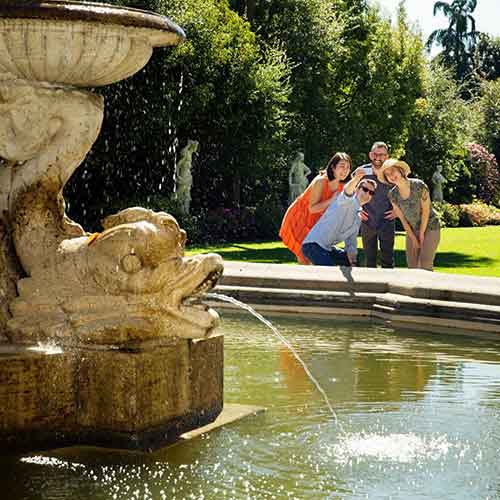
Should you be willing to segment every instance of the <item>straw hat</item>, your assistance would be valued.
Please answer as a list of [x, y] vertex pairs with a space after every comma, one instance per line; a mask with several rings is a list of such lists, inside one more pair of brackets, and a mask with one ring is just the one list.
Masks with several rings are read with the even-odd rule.
[[388, 181], [385, 175], [385, 171], [390, 168], [396, 168], [400, 169], [404, 176], [407, 177], [411, 171], [410, 166], [406, 162], [402, 160], [392, 159], [388, 159], [381, 165], [379, 173], [387, 183]]

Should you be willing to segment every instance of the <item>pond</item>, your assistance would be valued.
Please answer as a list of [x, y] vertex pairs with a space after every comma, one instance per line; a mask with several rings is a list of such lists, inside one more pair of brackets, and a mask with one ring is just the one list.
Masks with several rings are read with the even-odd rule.
[[247, 499], [354, 499], [362, 498], [439, 499], [483, 499], [500, 497], [500, 344], [468, 338], [425, 335], [384, 325], [332, 319], [308, 319], [274, 316], [268, 317], [296, 348], [328, 396], [336, 415], [332, 416], [324, 400], [293, 356], [265, 326], [246, 314], [222, 310], [222, 330], [225, 336], [225, 402], [265, 406], [267, 411], [149, 455], [89, 448], [70, 448], [0, 459], [2, 496], [10, 500], [31, 499]]

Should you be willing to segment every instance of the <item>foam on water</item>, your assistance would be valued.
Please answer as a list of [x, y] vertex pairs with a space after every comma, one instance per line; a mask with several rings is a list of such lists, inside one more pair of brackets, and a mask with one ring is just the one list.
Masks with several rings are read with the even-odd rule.
[[358, 433], [345, 436], [340, 442], [331, 447], [331, 453], [339, 463], [347, 463], [353, 458], [359, 460], [364, 458], [372, 460], [405, 463], [424, 460], [437, 460], [446, 456], [454, 445], [447, 440], [446, 436], [424, 437], [411, 433], [406, 434], [396, 433], [384, 435], [380, 434], [373, 434]]

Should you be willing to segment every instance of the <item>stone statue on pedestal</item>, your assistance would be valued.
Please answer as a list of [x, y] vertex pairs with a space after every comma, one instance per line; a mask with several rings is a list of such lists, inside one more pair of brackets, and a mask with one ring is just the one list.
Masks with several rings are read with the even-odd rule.
[[432, 197], [433, 201], [440, 202], [444, 201], [443, 196], [442, 186], [446, 181], [445, 177], [441, 173], [442, 168], [441, 165], [438, 165], [432, 177], [433, 189], [432, 193]]
[[299, 196], [304, 192], [308, 185], [308, 181], [307, 177], [311, 172], [311, 171], [304, 162], [304, 155], [302, 152], [298, 152], [295, 158], [292, 162], [289, 172], [289, 205]]
[[188, 140], [187, 145], [182, 150], [180, 154], [180, 158], [176, 165], [176, 175], [175, 173], [176, 187], [174, 197], [178, 204], [180, 212], [186, 215], [190, 213], [191, 191], [193, 179], [191, 171], [192, 167], [192, 159], [193, 155], [198, 149], [199, 143], [194, 140]]

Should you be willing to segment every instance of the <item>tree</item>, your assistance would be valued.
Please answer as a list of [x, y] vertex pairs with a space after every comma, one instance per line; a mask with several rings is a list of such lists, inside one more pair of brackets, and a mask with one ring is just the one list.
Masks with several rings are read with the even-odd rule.
[[475, 19], [471, 16], [477, 5], [477, 0], [454, 0], [450, 3], [442, 1], [437, 1], [434, 5], [433, 14], [436, 15], [440, 10], [449, 20], [448, 28], [435, 30], [429, 37], [426, 45], [429, 50], [435, 42], [443, 47], [441, 55], [443, 63], [448, 67], [453, 69], [456, 77], [459, 81], [463, 81], [470, 70], [470, 57], [476, 42], [478, 33], [475, 26]]
[[230, 0], [230, 4], [232, 8], [238, 12], [241, 16], [246, 18], [251, 24], [254, 19], [257, 5], [257, 0]]
[[261, 0], [256, 3], [255, 15], [252, 24], [262, 46], [279, 46], [285, 52], [291, 68], [290, 80], [291, 92], [288, 107], [291, 119], [289, 132], [285, 141], [291, 157], [299, 150], [305, 152], [306, 162], [316, 169], [322, 168], [337, 148], [343, 150], [348, 146], [340, 141], [339, 133], [339, 118], [355, 93], [366, 71], [366, 54], [369, 31], [363, 0], [350, 1], [348, 7], [343, 0], [273, 0], [272, 2]]
[[[248, 23], [230, 9], [226, 0], [128, 0], [133, 4], [166, 14], [187, 32], [187, 40], [179, 46], [156, 49], [146, 67], [133, 77], [98, 90], [106, 97], [105, 116], [101, 134], [89, 155], [66, 188], [72, 214], [89, 227], [94, 227], [101, 205], [107, 212], [134, 203], [147, 204], [150, 197], [162, 195], [166, 200], [171, 196], [176, 155], [190, 138], [199, 141], [200, 147], [193, 163], [193, 213], [203, 208], [238, 205], [239, 201], [247, 205], [255, 205], [266, 194], [261, 185], [281, 176], [286, 184], [286, 161], [282, 146], [289, 121], [286, 110], [289, 72], [286, 58], [280, 48], [272, 47], [262, 51]], [[111, 0], [115, 3], [127, 3], [123, 0]]]
[[379, 12], [374, 10], [369, 15], [370, 34], [368, 38], [368, 48], [366, 58], [366, 68], [360, 76], [360, 81], [348, 107], [342, 110], [339, 119], [342, 126], [339, 135], [354, 153], [357, 160], [366, 159], [366, 154], [374, 140], [383, 140], [389, 144], [393, 155], [402, 154], [408, 135], [408, 130], [415, 108], [416, 99], [423, 94], [423, 80], [426, 66], [421, 38], [408, 27], [404, 7], [400, 6], [396, 27], [392, 27], [390, 20], [381, 18]]
[[438, 65], [431, 68], [426, 80], [424, 97], [418, 99], [414, 114], [410, 121], [409, 137], [406, 146], [405, 160], [410, 164], [414, 173], [430, 185], [432, 176], [438, 165], [442, 166], [442, 173], [447, 180], [444, 195], [445, 199], [453, 203], [466, 202], [470, 201], [475, 191], [471, 188], [472, 180], [472, 173], [466, 163], [468, 156], [466, 146], [471, 140], [478, 125], [473, 121], [477, 115], [472, 105], [461, 98], [459, 85], [451, 78], [450, 71]]
[[472, 54], [473, 67], [475, 75], [478, 81], [485, 80], [494, 80], [500, 77], [500, 37], [492, 37], [481, 32], [477, 43]]
[[[330, 156], [336, 151], [346, 151], [352, 154], [356, 162], [364, 161], [368, 149], [376, 138], [383, 137], [397, 148], [403, 146], [406, 140], [408, 119], [412, 115], [416, 97], [422, 93], [422, 75], [425, 62], [420, 38], [407, 25], [405, 11], [401, 9], [396, 28], [375, 9], [369, 8], [365, 0], [261, 0], [257, 2], [252, 26], [263, 46], [278, 44], [286, 54], [291, 67], [289, 109], [292, 120], [287, 138], [287, 145], [292, 154], [297, 150], [305, 152], [307, 164], [317, 170], [323, 167]], [[233, 0], [232, 5], [240, 12], [244, 2]]]
[[490, 151], [494, 154], [497, 160], [500, 158], [500, 79], [482, 82], [481, 91], [481, 97], [479, 103], [482, 120], [481, 126], [479, 127], [480, 133], [480, 141], [487, 146]]

